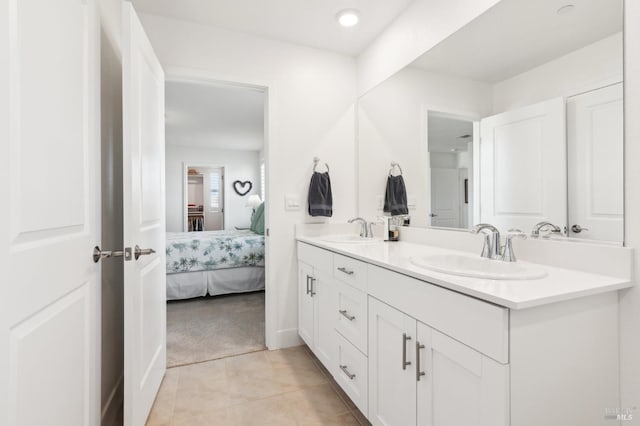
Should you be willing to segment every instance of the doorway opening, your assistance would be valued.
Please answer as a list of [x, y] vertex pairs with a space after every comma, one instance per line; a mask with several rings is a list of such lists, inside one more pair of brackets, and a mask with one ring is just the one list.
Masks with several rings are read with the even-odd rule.
[[167, 315], [167, 367], [173, 367], [266, 349], [265, 334], [265, 267], [267, 255], [265, 240], [265, 171], [267, 167], [265, 151], [265, 118], [266, 92], [264, 88], [203, 80], [170, 79], [166, 82], [165, 109], [166, 131]]
[[440, 112], [428, 111], [428, 147], [430, 162], [430, 224], [435, 227], [458, 228], [469, 228], [473, 226], [474, 218], [473, 186], [474, 178], [474, 124], [473, 120]]

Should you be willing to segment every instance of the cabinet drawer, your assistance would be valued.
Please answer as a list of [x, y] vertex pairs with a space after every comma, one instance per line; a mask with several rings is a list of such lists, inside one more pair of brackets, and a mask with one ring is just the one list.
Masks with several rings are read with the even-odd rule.
[[333, 276], [337, 279], [364, 291], [366, 290], [366, 269], [367, 264], [365, 263], [342, 255], [334, 254], [333, 257]]
[[333, 372], [335, 380], [358, 408], [366, 417], [368, 413], [368, 361], [366, 356], [340, 335], [337, 333], [338, 348], [336, 364]]
[[503, 364], [509, 363], [509, 310], [505, 308], [422, 281], [372, 265], [368, 265], [368, 281], [367, 286], [369, 294], [433, 328], [469, 346]]
[[316, 270], [322, 271], [331, 274], [332, 270], [333, 258], [332, 260], [333, 253], [329, 251], [319, 248], [309, 244], [299, 242], [297, 245], [297, 256], [298, 260], [302, 261], [312, 266]]
[[367, 321], [368, 317], [367, 308], [367, 294], [342, 282], [337, 282], [337, 309], [335, 313], [337, 319], [336, 324], [336, 328], [339, 333], [359, 349], [363, 353], [367, 354]]

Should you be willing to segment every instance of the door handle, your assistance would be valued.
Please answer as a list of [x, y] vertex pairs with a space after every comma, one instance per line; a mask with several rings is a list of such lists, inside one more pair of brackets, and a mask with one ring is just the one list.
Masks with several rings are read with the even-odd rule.
[[310, 293], [310, 278], [312, 278], [308, 275], [306, 275], [306, 294], [309, 295]]
[[402, 369], [405, 370], [408, 365], [411, 365], [411, 362], [406, 360], [407, 350], [407, 341], [411, 340], [411, 337], [409, 336], [405, 333], [403, 333], [402, 338]]
[[432, 217], [436, 217], [439, 215], [432, 213], [430, 213], [429, 216]]
[[101, 250], [99, 246], [95, 246], [93, 250], [92, 256], [94, 263], [98, 263], [102, 259], [114, 257], [124, 257], [124, 260], [127, 261], [131, 260], [131, 248], [126, 248], [123, 250], [118, 251], [110, 250]]
[[154, 249], [148, 248], [150, 249], [142, 249], [137, 245], [136, 244], [134, 252], [134, 256], [135, 260], [138, 260], [140, 256], [145, 255], [150, 255], [156, 253]]
[[416, 381], [420, 381], [420, 376], [425, 376], [426, 372], [420, 371], [421, 369], [420, 354], [420, 350], [425, 348], [425, 345], [419, 343], [421, 342], [417, 341], [416, 342]]
[[313, 277], [310, 277], [310, 296], [312, 297], [316, 295], [316, 292], [314, 290], [314, 282], [317, 280]]
[[588, 228], [584, 228], [577, 224], [573, 224], [575, 225], [572, 225], [571, 230], [574, 233], [580, 233], [583, 231], [589, 231], [589, 229]]

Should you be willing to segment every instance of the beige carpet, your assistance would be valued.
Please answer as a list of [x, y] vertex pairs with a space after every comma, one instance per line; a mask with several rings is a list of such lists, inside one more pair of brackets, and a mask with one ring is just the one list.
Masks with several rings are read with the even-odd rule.
[[168, 367], [172, 367], [211, 360], [265, 349], [265, 330], [264, 291], [259, 292], [246, 293], [167, 302], [167, 355]]

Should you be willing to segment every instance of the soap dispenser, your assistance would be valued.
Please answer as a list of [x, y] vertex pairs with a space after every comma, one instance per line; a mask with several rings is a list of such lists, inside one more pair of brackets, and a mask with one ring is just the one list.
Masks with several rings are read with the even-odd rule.
[[378, 218], [383, 221], [383, 241], [399, 241], [399, 232], [398, 227], [397, 218], [392, 216], [382, 216]]

